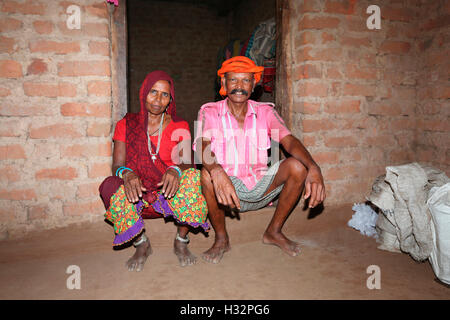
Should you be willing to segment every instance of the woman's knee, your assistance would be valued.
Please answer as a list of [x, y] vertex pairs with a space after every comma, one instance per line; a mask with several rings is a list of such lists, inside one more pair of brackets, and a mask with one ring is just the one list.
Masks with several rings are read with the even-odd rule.
[[99, 189], [100, 196], [104, 204], [106, 209], [108, 209], [111, 196], [112, 196], [123, 183], [122, 179], [116, 176], [109, 176], [100, 184]]

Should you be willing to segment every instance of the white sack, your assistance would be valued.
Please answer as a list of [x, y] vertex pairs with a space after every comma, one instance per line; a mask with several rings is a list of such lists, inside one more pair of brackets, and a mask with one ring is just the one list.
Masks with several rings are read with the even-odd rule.
[[429, 259], [435, 274], [441, 281], [447, 284], [450, 284], [450, 183], [448, 183], [440, 187], [433, 187], [430, 191], [427, 203], [428, 204], [432, 219], [431, 227], [433, 244]]

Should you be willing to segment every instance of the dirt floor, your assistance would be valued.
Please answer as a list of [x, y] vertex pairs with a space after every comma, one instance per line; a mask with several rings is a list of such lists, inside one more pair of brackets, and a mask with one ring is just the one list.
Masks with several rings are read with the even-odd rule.
[[[262, 244], [261, 236], [272, 215], [274, 208], [268, 208], [255, 212], [243, 213], [239, 219], [227, 219], [232, 248], [225, 256], [220, 264], [212, 265], [202, 260], [199, 255], [212, 244], [214, 233], [207, 237], [203, 234], [191, 235], [190, 249], [199, 257], [196, 266], [180, 267], [176, 257], [172, 252], [172, 245], [176, 230], [172, 222], [167, 222], [162, 219], [146, 220], [147, 231], [154, 250], [142, 272], [128, 272], [123, 264], [134, 253], [134, 247], [118, 251], [112, 249], [113, 231], [111, 226], [104, 222], [73, 226], [30, 235], [23, 239], [0, 242], [0, 299], [197, 299], [201, 300], [230, 299], [286, 299], [290, 300], [305, 299], [450, 299], [450, 289], [437, 282], [429, 262], [416, 263], [408, 254], [388, 252], [378, 249], [376, 241], [347, 226], [348, 221], [352, 215], [351, 205], [337, 207], [329, 207], [316, 216], [298, 206], [285, 225], [285, 233], [302, 244], [302, 253], [296, 257], [290, 257], [275, 247]], [[70, 275], [66, 271], [70, 265], [79, 266], [81, 273], [81, 289], [68, 290], [66, 282]], [[367, 289], [367, 279], [373, 274], [366, 271], [370, 265], [379, 266], [381, 289]], [[183, 286], [180, 290], [180, 280]]]

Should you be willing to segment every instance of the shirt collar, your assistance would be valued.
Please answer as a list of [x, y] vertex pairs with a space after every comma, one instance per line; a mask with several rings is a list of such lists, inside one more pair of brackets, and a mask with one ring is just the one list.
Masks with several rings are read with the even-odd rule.
[[[228, 104], [227, 106], [228, 96], [227, 98], [221, 101], [221, 106], [219, 110], [219, 116], [223, 116], [227, 114], [229, 111]], [[248, 102], [248, 107], [246, 115], [246, 117], [251, 115], [253, 114], [257, 115], [255, 108], [254, 101], [249, 99]]]

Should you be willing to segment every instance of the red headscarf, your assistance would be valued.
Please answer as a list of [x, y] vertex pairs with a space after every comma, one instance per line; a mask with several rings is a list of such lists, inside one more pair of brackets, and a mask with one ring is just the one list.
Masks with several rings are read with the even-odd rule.
[[[264, 67], [258, 66], [250, 59], [244, 56], [235, 56], [223, 62], [222, 66], [217, 73], [219, 77], [223, 78], [227, 72], [248, 73], [254, 73], [255, 83], [257, 83], [260, 81], [261, 77]], [[222, 96], [226, 96], [228, 94], [223, 86], [222, 86], [219, 92]]]
[[[177, 122], [183, 119], [176, 117], [176, 108], [173, 79], [168, 74], [163, 71], [154, 71], [147, 75], [142, 85], [139, 92], [141, 108], [139, 113], [127, 113], [126, 117], [126, 166], [130, 168], [139, 175], [147, 191], [143, 198], [151, 203], [156, 199], [153, 192], [157, 190], [156, 184], [160, 182], [167, 167], [158, 154], [154, 164], [151, 158], [148, 148], [148, 140], [147, 136], [148, 124], [148, 112], [146, 108], [146, 98], [149, 92], [155, 83], [160, 80], [165, 80], [169, 82], [170, 86], [171, 101], [168, 106], [166, 112], [171, 115], [172, 121]], [[156, 150], [156, 146], [152, 145], [152, 150]]]

